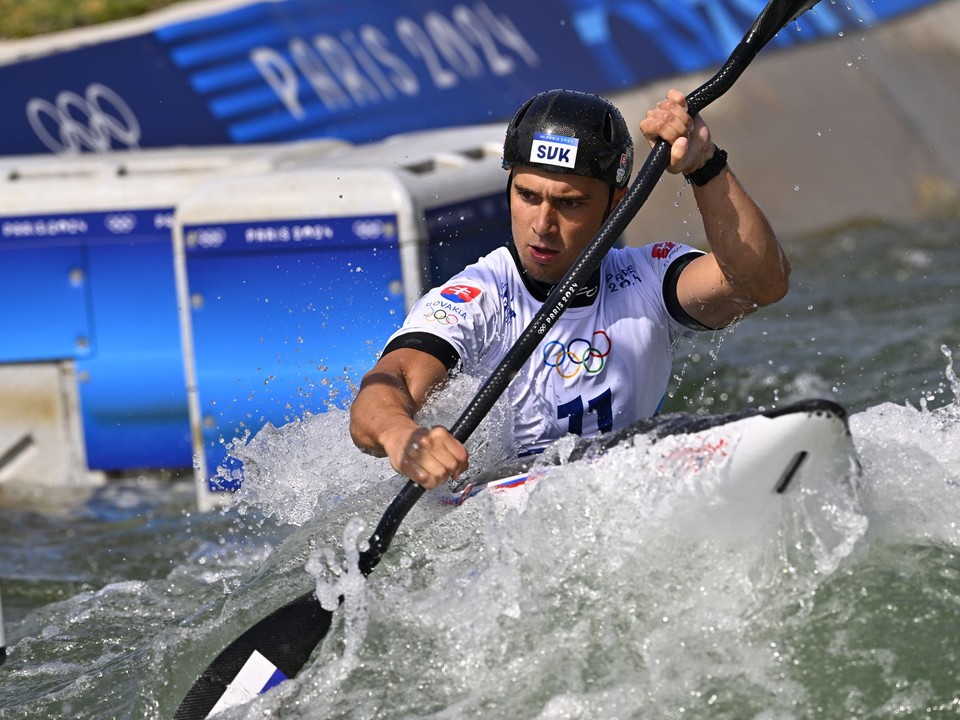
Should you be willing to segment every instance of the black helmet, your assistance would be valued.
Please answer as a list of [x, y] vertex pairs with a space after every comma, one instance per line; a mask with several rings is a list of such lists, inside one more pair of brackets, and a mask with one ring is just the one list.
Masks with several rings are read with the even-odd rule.
[[567, 90], [552, 90], [535, 95], [519, 109], [507, 127], [501, 163], [505, 169], [521, 166], [531, 166], [552, 172], [567, 173], [599, 179], [618, 188], [625, 187], [630, 178], [633, 160], [633, 142], [628, 128], [620, 112], [612, 103], [597, 95]]

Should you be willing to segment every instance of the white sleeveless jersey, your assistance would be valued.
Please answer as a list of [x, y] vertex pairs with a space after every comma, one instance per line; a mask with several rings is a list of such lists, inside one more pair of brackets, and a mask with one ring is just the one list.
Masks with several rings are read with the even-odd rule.
[[[700, 250], [676, 243], [660, 243], [640, 248], [613, 248], [602, 261], [599, 290], [589, 307], [568, 307], [506, 390], [513, 410], [514, 440], [520, 452], [535, 451], [568, 433], [588, 436], [619, 429], [657, 413], [665, 396], [673, 364], [675, 340], [693, 332], [670, 316], [663, 297], [663, 281], [668, 268], [679, 256]], [[506, 247], [497, 249], [421, 298], [390, 341], [410, 332], [429, 333], [445, 340], [458, 352], [464, 371], [485, 380], [495, 369], [542, 306], [524, 284], [511, 253]]]

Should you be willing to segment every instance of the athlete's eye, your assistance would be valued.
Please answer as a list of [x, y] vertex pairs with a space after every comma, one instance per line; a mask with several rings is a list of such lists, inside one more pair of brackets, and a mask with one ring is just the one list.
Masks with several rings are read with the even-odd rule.
[[557, 204], [561, 207], [565, 209], [575, 209], [579, 207], [583, 204], [583, 200], [578, 198], [561, 198]]

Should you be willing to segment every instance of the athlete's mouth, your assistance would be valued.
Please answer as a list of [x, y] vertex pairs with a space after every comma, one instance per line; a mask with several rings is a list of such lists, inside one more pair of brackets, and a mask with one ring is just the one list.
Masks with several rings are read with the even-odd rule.
[[559, 251], [544, 247], [531, 245], [529, 247], [530, 253], [533, 259], [538, 262], [548, 262], [553, 260], [559, 253]]

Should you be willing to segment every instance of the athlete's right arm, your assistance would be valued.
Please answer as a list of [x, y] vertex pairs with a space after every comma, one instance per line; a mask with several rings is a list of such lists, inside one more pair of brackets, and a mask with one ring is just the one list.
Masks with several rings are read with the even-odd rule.
[[412, 348], [399, 348], [384, 355], [364, 377], [350, 411], [350, 432], [354, 443], [363, 451], [378, 457], [388, 457], [394, 470], [430, 490], [451, 478], [455, 480], [467, 469], [468, 459], [466, 448], [440, 425], [430, 429], [420, 426], [413, 418], [422, 407], [430, 393], [442, 387], [447, 381], [448, 373], [443, 363], [432, 355]]

